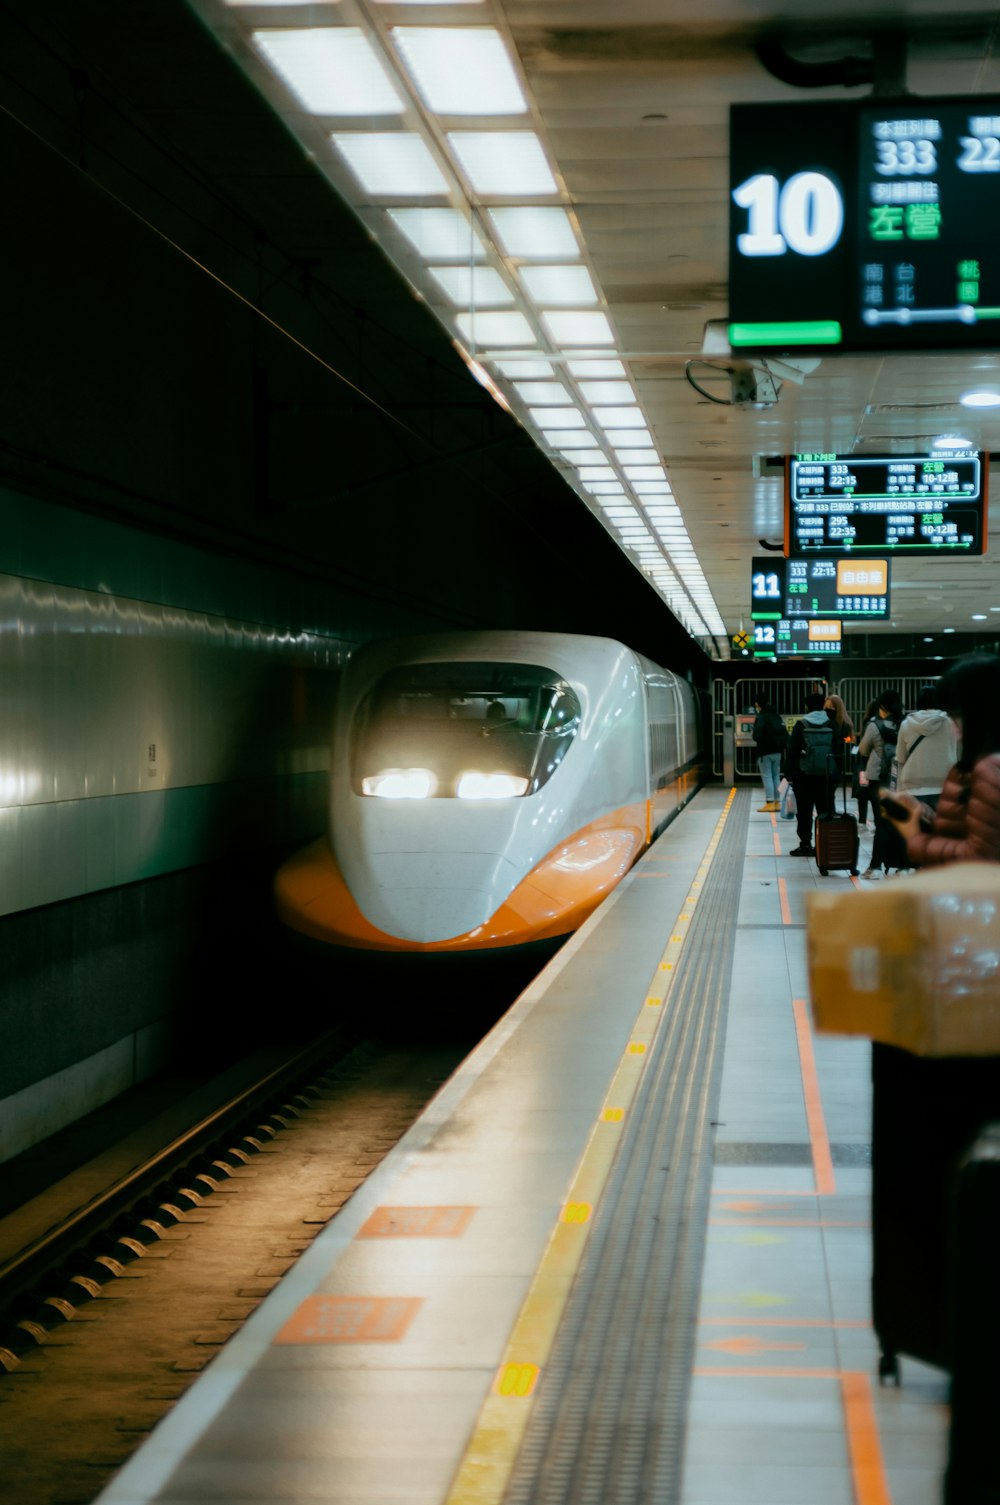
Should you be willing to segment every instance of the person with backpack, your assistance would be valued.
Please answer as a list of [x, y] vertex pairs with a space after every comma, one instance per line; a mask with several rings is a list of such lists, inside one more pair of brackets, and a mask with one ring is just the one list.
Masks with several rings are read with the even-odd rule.
[[806, 714], [796, 722], [791, 734], [785, 760], [786, 773], [794, 791], [797, 809], [796, 821], [799, 844], [788, 854], [795, 857], [816, 855], [813, 840], [813, 811], [819, 818], [827, 818], [832, 812], [833, 789], [838, 779], [843, 755], [838, 745], [836, 728], [824, 706], [825, 696], [817, 691], [806, 695]]
[[782, 719], [770, 701], [765, 699], [755, 699], [756, 715], [753, 732], [753, 738], [757, 753], [758, 766], [764, 789], [765, 803], [757, 809], [760, 813], [777, 812], [780, 808], [778, 789], [781, 773], [781, 759], [788, 742], [788, 732]]
[[900, 868], [909, 865], [905, 849], [882, 811], [879, 796], [880, 789], [891, 790], [892, 768], [903, 712], [900, 696], [894, 689], [886, 689], [879, 698], [875, 717], [866, 725], [859, 749], [859, 757], [867, 774], [868, 790], [875, 827], [871, 857], [863, 878], [873, 880], [893, 866]]

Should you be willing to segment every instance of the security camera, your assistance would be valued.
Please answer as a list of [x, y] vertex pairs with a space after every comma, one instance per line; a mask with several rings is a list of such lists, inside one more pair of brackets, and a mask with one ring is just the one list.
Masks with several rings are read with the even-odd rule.
[[731, 400], [733, 404], [760, 409], [769, 407], [777, 403], [779, 386], [771, 375], [763, 369], [747, 365], [730, 368], [729, 375]]

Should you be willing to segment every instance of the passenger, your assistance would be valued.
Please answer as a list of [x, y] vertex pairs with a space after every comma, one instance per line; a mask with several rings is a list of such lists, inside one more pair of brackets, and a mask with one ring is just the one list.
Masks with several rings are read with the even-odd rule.
[[[853, 751], [854, 771], [853, 792], [857, 802], [859, 827], [866, 828], [868, 807], [870, 803], [866, 765], [860, 754], [860, 746], [857, 742]], [[861, 741], [868, 724], [877, 716], [878, 704], [877, 699], [869, 702], [861, 721], [862, 731]]]
[[894, 797], [911, 808], [906, 819], [892, 819], [893, 826], [906, 843], [911, 861], [920, 867], [966, 860], [1000, 862], [1000, 657], [975, 653], [957, 661], [936, 686], [939, 705], [954, 721], [961, 743], [961, 754], [947, 776], [935, 810], [919, 803], [909, 792]]
[[782, 755], [788, 743], [788, 733], [784, 723], [771, 702], [765, 699], [754, 699], [756, 717], [753, 730], [753, 739], [757, 752], [757, 762], [764, 789], [765, 803], [757, 809], [761, 812], [777, 812], [780, 808], [778, 789], [780, 781]]
[[926, 686], [919, 692], [916, 709], [905, 718], [900, 728], [897, 744], [897, 792], [911, 794], [934, 811], [946, 777], [958, 758], [957, 739], [951, 719], [940, 706], [937, 686]]
[[905, 850], [895, 839], [895, 831], [882, 814], [879, 792], [890, 789], [892, 761], [895, 757], [899, 727], [903, 719], [902, 703], [897, 691], [888, 688], [880, 697], [875, 717], [865, 727], [859, 751], [867, 775], [869, 795], [875, 825], [872, 851], [869, 866], [861, 876], [872, 881], [893, 866], [899, 868], [908, 865]]
[[842, 776], [845, 787], [852, 774], [852, 748], [855, 740], [854, 727], [843, 700], [838, 694], [828, 694], [824, 702], [824, 708], [834, 725], [836, 742], [842, 749]]
[[817, 817], [826, 818], [831, 812], [832, 788], [836, 775], [835, 732], [829, 716], [824, 708], [825, 696], [818, 691], [806, 695], [806, 714], [796, 722], [792, 731], [786, 756], [786, 773], [794, 791], [797, 809], [796, 819], [799, 845], [788, 854], [794, 857], [815, 855], [812, 824], [814, 807]]

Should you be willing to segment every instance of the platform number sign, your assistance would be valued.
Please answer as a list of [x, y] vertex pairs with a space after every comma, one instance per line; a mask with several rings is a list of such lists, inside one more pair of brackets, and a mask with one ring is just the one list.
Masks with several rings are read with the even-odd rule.
[[1000, 96], [954, 96], [732, 107], [730, 121], [730, 344], [734, 350], [907, 350], [994, 347], [1000, 337], [1000, 243], [994, 231], [1000, 170]]
[[756, 621], [763, 618], [773, 619], [785, 614], [787, 561], [782, 557], [774, 559], [753, 558], [751, 570], [751, 617]]

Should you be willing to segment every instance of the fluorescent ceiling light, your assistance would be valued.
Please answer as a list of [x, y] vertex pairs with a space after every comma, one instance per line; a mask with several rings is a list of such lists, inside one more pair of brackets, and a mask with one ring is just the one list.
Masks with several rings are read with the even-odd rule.
[[515, 301], [513, 293], [494, 268], [486, 266], [453, 266], [437, 267], [429, 266], [428, 270], [430, 274], [454, 304], [464, 307], [484, 307], [511, 304]]
[[582, 481], [600, 481], [616, 479], [614, 470], [609, 466], [589, 466], [581, 469], [579, 474]]
[[615, 337], [604, 313], [593, 311], [565, 311], [542, 311], [542, 319], [554, 343], [567, 346], [613, 344]]
[[619, 377], [625, 378], [627, 374], [624, 365], [620, 361], [601, 358], [594, 359], [570, 359], [567, 364], [570, 372], [575, 378], [606, 378], [611, 379]]
[[558, 191], [538, 136], [533, 132], [449, 132], [447, 138], [474, 191], [481, 194], [544, 194]]
[[628, 466], [658, 464], [659, 456], [655, 449], [627, 449], [615, 447], [616, 458], [621, 465]]
[[488, 216], [507, 255], [518, 258], [533, 259], [556, 256], [579, 256], [579, 248], [572, 225], [565, 209], [553, 207], [504, 207], [488, 210]]
[[970, 408], [990, 408], [1000, 406], [1000, 391], [994, 390], [976, 389], [963, 394], [960, 399], [961, 405]]
[[496, 29], [488, 27], [450, 27], [420, 26], [391, 28], [391, 33], [424, 101], [430, 110], [438, 114], [479, 116], [524, 114], [528, 107], [502, 37]]
[[582, 412], [574, 407], [551, 407], [528, 408], [532, 419], [539, 427], [569, 429], [581, 429], [586, 427], [586, 421]]
[[598, 303], [598, 294], [588, 271], [584, 266], [558, 265], [521, 266], [520, 277], [530, 297], [539, 305], [562, 307], [574, 307]]
[[957, 450], [971, 448], [969, 440], [963, 437], [955, 435], [944, 435], [933, 440], [933, 447], [936, 449], [949, 450]]
[[635, 402], [635, 395], [630, 383], [626, 381], [582, 381], [579, 386], [583, 395], [589, 403], [630, 403]]
[[602, 482], [594, 483], [590, 488], [596, 496], [624, 496], [624, 486], [619, 482]]
[[253, 42], [272, 70], [281, 78], [308, 112], [318, 115], [341, 116], [370, 116], [402, 113], [404, 105], [380, 58], [362, 30], [355, 27], [320, 27], [316, 28], [256, 31], [251, 34]]
[[607, 407], [595, 406], [593, 410], [595, 417], [602, 427], [609, 428], [618, 427], [632, 430], [645, 428], [645, 420], [642, 411], [639, 407]]
[[571, 395], [559, 381], [525, 381], [515, 383], [515, 388], [519, 396], [527, 403], [553, 404], [565, 405]]
[[609, 443], [615, 448], [626, 446], [632, 447], [639, 445], [655, 448], [653, 437], [646, 428], [624, 429], [607, 428], [605, 432]]
[[555, 369], [549, 362], [541, 359], [537, 360], [525, 359], [511, 359], [509, 360], [499, 360], [494, 363], [500, 374], [509, 379], [522, 378], [549, 377], [555, 375]]
[[[599, 440], [588, 430], [543, 430], [547, 443], [555, 447], [575, 450], [590, 450], [599, 449]], [[588, 463], [593, 463], [598, 457], [590, 453]], [[601, 454], [600, 459], [606, 458]]]
[[637, 465], [624, 465], [624, 473], [629, 480], [644, 481], [656, 479], [663, 474], [662, 470], [659, 466], [641, 464]]
[[418, 134], [406, 132], [387, 132], [365, 133], [333, 133], [332, 140], [365, 193], [372, 195], [397, 195], [411, 197], [448, 194], [448, 185], [424, 140]]
[[532, 345], [534, 337], [530, 326], [522, 313], [515, 311], [491, 312], [477, 310], [472, 312], [462, 312], [457, 315], [456, 323], [465, 338], [479, 348]]
[[427, 260], [460, 260], [466, 262], [485, 258], [485, 248], [466, 217], [455, 209], [433, 207], [394, 208], [386, 211], [390, 219], [419, 255]]
[[638, 494], [646, 496], [673, 494], [668, 481], [664, 480], [652, 482], [648, 481], [639, 483], [634, 488]]

